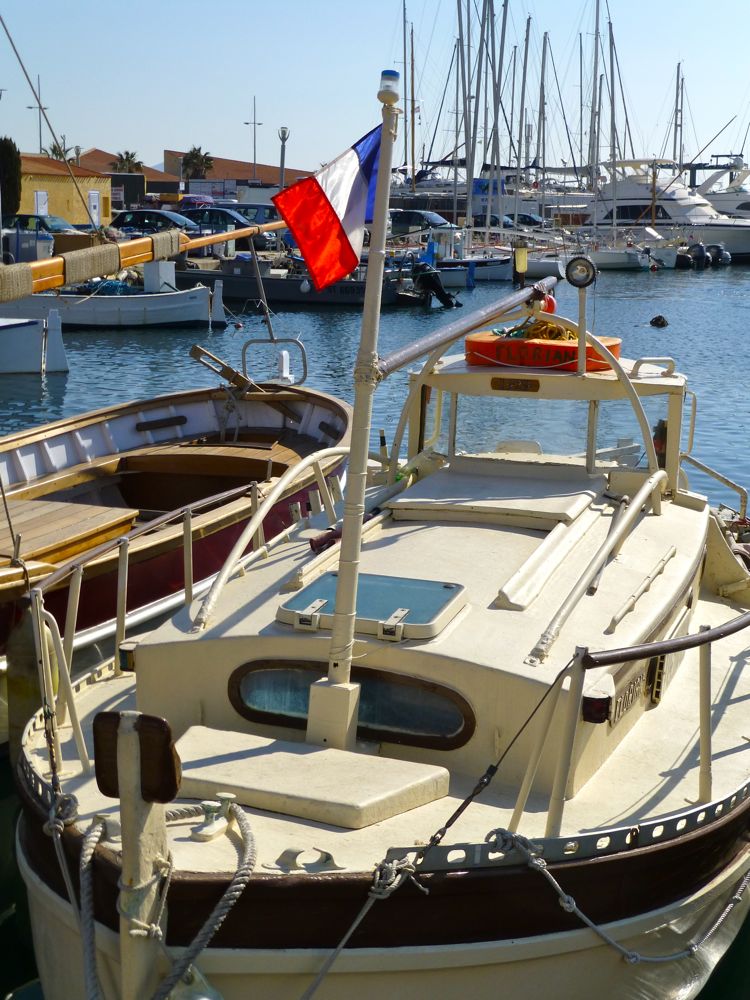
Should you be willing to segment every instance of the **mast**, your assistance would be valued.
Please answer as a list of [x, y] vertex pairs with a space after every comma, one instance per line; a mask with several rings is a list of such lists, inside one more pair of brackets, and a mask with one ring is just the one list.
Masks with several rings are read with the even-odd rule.
[[[474, 112], [471, 118], [471, 146], [467, 162], [466, 180], [467, 184], [467, 201], [466, 214], [469, 226], [473, 225], [473, 183], [478, 133], [479, 110], [483, 74], [482, 67], [483, 56], [486, 61], [486, 35], [488, 0], [483, 0], [481, 19], [479, 44], [477, 50], [476, 75], [476, 81], [474, 99]], [[471, 102], [467, 109], [471, 112]], [[471, 227], [469, 234], [471, 238]]]
[[[508, 7], [508, 0], [504, 0], [503, 8], [499, 57], [495, 61], [494, 0], [491, 0], [490, 11], [490, 17], [493, 28], [491, 35], [491, 50], [494, 69], [493, 78], [493, 119], [494, 125], [493, 132], [491, 184], [494, 181], [498, 204], [498, 215], [504, 215], [500, 168], [501, 164], [500, 157], [499, 128], [502, 80]], [[492, 187], [489, 194], [487, 208], [487, 225], [492, 209]]]
[[537, 138], [535, 160], [537, 164], [535, 176], [538, 182], [540, 174], [540, 169], [539, 165], [541, 161], [545, 115], [546, 98], [545, 89], [545, 78], [548, 42], [548, 32], [544, 31], [543, 39], [540, 85], [538, 114], [537, 121]]
[[590, 177], [593, 186], [597, 166], [599, 161], [598, 128], [598, 109], [600, 96], [597, 92], [597, 86], [599, 82], [599, 46], [600, 42], [599, 25], [600, 1], [596, 0], [595, 13], [594, 58], [592, 82], [592, 89], [591, 112], [589, 134], [589, 149], [588, 154]]
[[681, 65], [678, 61], [676, 75], [676, 85], [674, 115], [673, 146], [673, 150], [672, 159], [678, 163], [678, 168], [681, 172], [682, 166], [682, 129], [683, 121], [682, 117], [684, 90], [684, 78], [681, 73]]
[[609, 38], [610, 74], [610, 132], [611, 154], [611, 177], [612, 199], [612, 219], [613, 241], [616, 242], [617, 218], [617, 175], [616, 171], [617, 155], [616, 117], [615, 113], [614, 64], [614, 41], [612, 20], [608, 21]]
[[412, 192], [416, 192], [416, 167], [415, 144], [415, 99], [414, 76], [414, 52], [413, 29], [413, 23], [410, 27], [410, 64], [411, 86], [411, 99], [412, 103], [410, 119], [411, 142], [412, 186]]
[[583, 121], [583, 46], [582, 34], [579, 33], [579, 161], [583, 163], [584, 152], [583, 151], [583, 136], [584, 132]]
[[373, 392], [381, 377], [377, 365], [377, 346], [385, 255], [386, 227], [393, 148], [397, 133], [398, 73], [385, 71], [377, 97], [382, 103], [382, 132], [360, 342], [354, 373], [355, 395], [351, 442], [343, 516], [340, 555], [330, 645], [327, 677], [311, 684], [306, 740], [310, 743], [351, 750], [355, 743], [359, 702], [359, 685], [350, 682], [352, 653], [354, 642], [362, 524], [367, 475]]
[[514, 44], [512, 58], [512, 78], [511, 101], [511, 106], [508, 136], [509, 140], [508, 155], [507, 161], [509, 166], [514, 160], [514, 153], [515, 153], [512, 133], [515, 114], [516, 67], [517, 65], [517, 46]]
[[402, 0], [402, 31], [404, 76], [403, 83], [404, 148], [404, 167], [408, 171], [408, 130], [407, 125], [408, 103], [407, 72], [407, 23], [406, 0]]
[[522, 75], [521, 92], [519, 106], [519, 122], [517, 155], [516, 159], [517, 163], [517, 171], [514, 200], [514, 224], [517, 224], [520, 176], [521, 172], [521, 162], [524, 134], [524, 125], [525, 95], [528, 61], [528, 55], [531, 19], [530, 15], [527, 19], [524, 50], [524, 57]]
[[455, 111], [454, 134], [453, 173], [453, 216], [454, 224], [457, 224], [458, 210], [458, 154], [459, 132], [459, 99], [460, 93], [459, 86], [460, 82], [459, 71], [459, 60], [460, 38], [457, 38], [455, 51], [457, 56], [456, 61], [455, 88]]

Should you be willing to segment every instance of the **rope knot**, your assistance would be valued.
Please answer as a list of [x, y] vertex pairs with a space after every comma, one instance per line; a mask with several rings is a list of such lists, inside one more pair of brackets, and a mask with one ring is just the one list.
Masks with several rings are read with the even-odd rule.
[[631, 951], [625, 953], [624, 958], [626, 962], [631, 965], [639, 964], [641, 960], [641, 956], [636, 952]]
[[576, 913], [577, 905], [574, 898], [569, 895], [564, 895], [559, 898], [559, 903], [563, 910], [568, 913]]

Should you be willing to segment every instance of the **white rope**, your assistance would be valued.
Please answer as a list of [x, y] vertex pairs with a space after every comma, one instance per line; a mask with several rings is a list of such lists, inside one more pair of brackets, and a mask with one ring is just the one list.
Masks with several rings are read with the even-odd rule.
[[179, 959], [175, 961], [169, 974], [162, 982], [151, 1000], [166, 1000], [174, 987], [188, 972], [191, 966], [218, 930], [233, 906], [246, 887], [256, 863], [257, 853], [254, 836], [248, 819], [242, 808], [233, 803], [229, 807], [233, 817], [237, 822], [242, 839], [243, 851], [237, 870], [221, 899], [204, 923], [193, 942]]
[[579, 908], [574, 898], [565, 892], [549, 870], [546, 861], [538, 855], [532, 843], [528, 840], [503, 829], [497, 829], [488, 834], [486, 842], [492, 845], [499, 851], [505, 853], [514, 848], [518, 850], [525, 858], [529, 868], [542, 874], [559, 897], [559, 902], [565, 912], [573, 914], [607, 944], [621, 955], [628, 964], [648, 963], [653, 964], [672, 962], [694, 956], [697, 952], [718, 930], [741, 900], [744, 893], [750, 883], [750, 872], [745, 873], [723, 911], [703, 935], [680, 951], [669, 954], [656, 956], [643, 955], [639, 952], [624, 948], [584, 913]]
[[87, 1000], [101, 1000], [102, 993], [97, 971], [96, 958], [95, 925], [93, 895], [92, 860], [97, 845], [105, 830], [104, 820], [95, 817], [85, 836], [79, 861], [79, 873], [81, 904], [80, 924], [83, 952], [84, 976]]

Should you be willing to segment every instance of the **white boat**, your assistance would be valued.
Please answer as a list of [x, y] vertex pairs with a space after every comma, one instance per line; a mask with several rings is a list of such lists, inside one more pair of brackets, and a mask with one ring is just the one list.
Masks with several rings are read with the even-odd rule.
[[[630, 229], [636, 242], [642, 228], [647, 226], [684, 237], [689, 243], [721, 244], [731, 255], [733, 261], [750, 261], [750, 218], [730, 218], [719, 213], [702, 195], [686, 186], [677, 169], [677, 165], [667, 161], [637, 160], [617, 161], [617, 176], [615, 186], [610, 180], [602, 186], [591, 203], [588, 215], [588, 224], [601, 228], [612, 225], [613, 204], [616, 204], [618, 230]], [[609, 164], [602, 164], [608, 170]]]
[[92, 280], [82, 285], [37, 293], [10, 301], [0, 302], [0, 317], [13, 318], [47, 319], [53, 309], [59, 313], [63, 328], [126, 328], [199, 325], [221, 327], [226, 326], [226, 317], [222, 300], [222, 285], [219, 281], [210, 288], [202, 284], [186, 290], [176, 289], [174, 262], [158, 261], [144, 264], [144, 283], [143, 287], [112, 279]]
[[[546, 286], [527, 289], [377, 363], [378, 379], [426, 354], [427, 364], [414, 373], [391, 455], [408, 439], [408, 459], [393, 462], [362, 499], [369, 514], [357, 549], [329, 516], [300, 522], [297, 534], [129, 649], [135, 672], [111, 664], [69, 686], [60, 664], [68, 717], [37, 713], [23, 735], [18, 860], [28, 891], [39, 969], [46, 1000], [92, 995], [92, 969], [114, 980], [118, 997], [165, 995], [189, 965], [222, 997], [353, 996], [372, 998], [551, 996], [562, 999], [695, 997], [746, 917], [750, 900], [750, 768], [746, 761], [747, 637], [750, 574], [735, 537], [747, 522], [744, 491], [736, 518], [723, 519], [687, 484], [686, 471], [702, 464], [681, 450], [681, 429], [693, 412], [685, 381], [669, 359], [619, 360], [617, 345], [585, 334], [589, 361], [576, 361], [583, 332], [576, 321], [538, 312]], [[57, 868], [47, 820], [68, 810], [65, 821], [51, 827], [64, 855], [81, 863], [81, 930]], [[438, 357], [460, 334], [501, 320], [531, 339], [483, 334], [455, 354]], [[557, 327], [557, 340], [533, 339], [535, 325]], [[354, 571], [354, 595], [337, 577]], [[33, 613], [48, 621], [36, 596]]]
[[[44, 609], [43, 588], [32, 589], [30, 613], [44, 704], [25, 728], [18, 765], [23, 806], [16, 851], [28, 894], [38, 967], [46, 1000], [109, 994], [128, 1000], [149, 996], [379, 999], [550, 997], [566, 1000], [695, 998], [738, 931], [750, 905], [750, 768], [745, 750], [750, 577], [743, 550], [748, 494], [737, 486], [738, 512], [723, 518], [686, 481], [692, 466], [733, 485], [692, 456], [695, 398], [669, 358], [620, 359], [620, 339], [593, 337], [582, 323], [594, 266], [579, 257], [566, 270], [580, 292], [578, 321], [549, 311], [552, 278], [519, 291], [382, 359], [377, 353], [377, 316], [364, 308], [345, 501], [334, 513], [314, 514], [234, 569], [276, 492], [256, 510], [209, 593], [87, 676], [69, 681], [65, 641]], [[372, 394], [380, 381], [420, 359], [380, 472], [367, 483]], [[397, 112], [385, 108], [368, 302], [378, 293], [384, 256], [388, 179]], [[51, 648], [60, 668], [60, 697], [53, 695]], [[275, 489], [290, 488], [292, 469]]]
[[0, 374], [39, 374], [67, 372], [69, 368], [62, 337], [59, 313], [52, 311], [48, 319], [0, 319]]

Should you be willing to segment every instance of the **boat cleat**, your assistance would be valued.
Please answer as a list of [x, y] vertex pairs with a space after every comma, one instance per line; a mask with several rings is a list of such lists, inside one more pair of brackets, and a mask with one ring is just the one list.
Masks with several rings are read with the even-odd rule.
[[275, 863], [263, 864], [263, 868], [288, 874], [295, 871], [305, 871], [309, 873], [315, 873], [327, 871], [343, 871], [344, 869], [336, 864], [331, 853], [318, 848], [306, 849], [288, 848], [281, 853]]
[[231, 822], [230, 805], [237, 798], [233, 793], [219, 792], [215, 800], [205, 800], [200, 803], [204, 813], [204, 820], [191, 830], [191, 839], [203, 842], [212, 840], [226, 832]]

